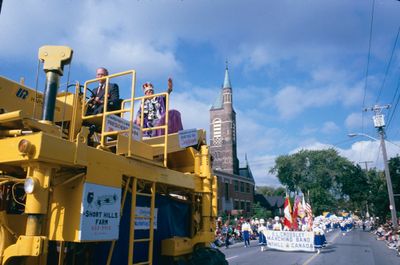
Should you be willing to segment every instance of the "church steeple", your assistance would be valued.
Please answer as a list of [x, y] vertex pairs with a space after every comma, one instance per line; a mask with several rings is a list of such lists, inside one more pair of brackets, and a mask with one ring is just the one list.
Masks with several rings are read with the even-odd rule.
[[225, 73], [224, 82], [222, 90], [222, 98], [223, 108], [228, 110], [229, 111], [233, 111], [232, 102], [232, 89], [230, 80], [229, 78], [228, 63], [226, 60], [226, 66]]
[[231, 88], [231, 85], [229, 77], [228, 66], [228, 61], [226, 61], [226, 65], [225, 74], [223, 88]]
[[226, 62], [224, 81], [220, 96], [210, 110], [210, 151], [214, 159], [213, 164], [213, 168], [216, 169], [233, 174], [239, 174], [239, 162], [237, 158], [236, 137], [236, 114], [233, 108], [232, 91], [231, 83], [229, 77], [228, 62]]

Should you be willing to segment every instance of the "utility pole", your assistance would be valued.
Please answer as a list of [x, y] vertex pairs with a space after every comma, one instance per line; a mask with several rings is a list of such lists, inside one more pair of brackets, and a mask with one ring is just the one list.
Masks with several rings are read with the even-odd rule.
[[364, 163], [365, 164], [365, 168], [368, 173], [368, 165], [369, 163], [373, 163], [373, 161], [360, 161], [359, 164]]
[[[361, 161], [359, 162], [360, 164], [363, 163], [365, 164], [365, 167], [367, 179], [369, 179], [368, 176], [368, 163], [373, 163], [373, 161]], [[368, 200], [367, 198], [366, 205], [366, 213], [365, 217], [368, 218], [370, 217], [368, 204]]]
[[386, 147], [385, 142], [385, 133], [384, 129], [385, 125], [384, 119], [384, 115], [381, 113], [383, 109], [388, 109], [391, 105], [387, 105], [381, 106], [376, 105], [369, 109], [365, 109], [365, 111], [370, 110], [374, 111], [375, 115], [373, 116], [374, 126], [378, 131], [380, 135], [380, 139], [382, 148], [383, 159], [386, 179], [389, 198], [390, 205], [389, 206], [391, 213], [392, 220], [393, 226], [396, 230], [398, 228], [397, 215], [395, 204], [393, 191], [390, 173], [388, 164]]

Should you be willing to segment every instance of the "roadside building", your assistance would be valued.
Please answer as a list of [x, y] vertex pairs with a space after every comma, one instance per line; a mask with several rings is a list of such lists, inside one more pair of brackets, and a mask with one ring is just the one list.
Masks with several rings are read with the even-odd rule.
[[284, 203], [285, 199], [283, 196], [267, 196], [260, 194], [255, 194], [254, 201], [255, 199], [254, 203], [258, 203], [267, 210], [271, 211], [272, 215], [275, 216], [282, 216], [284, 207]]

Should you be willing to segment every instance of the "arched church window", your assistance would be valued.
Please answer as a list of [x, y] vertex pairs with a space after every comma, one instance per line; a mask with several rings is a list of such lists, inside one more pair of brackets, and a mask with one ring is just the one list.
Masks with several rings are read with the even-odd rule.
[[216, 146], [220, 146], [222, 143], [222, 137], [221, 133], [222, 127], [222, 122], [220, 118], [217, 118], [213, 120], [213, 145]]

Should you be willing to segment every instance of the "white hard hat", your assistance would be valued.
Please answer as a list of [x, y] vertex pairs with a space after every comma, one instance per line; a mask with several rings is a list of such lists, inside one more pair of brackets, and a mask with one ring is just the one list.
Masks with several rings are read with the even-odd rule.
[[275, 216], [274, 220], [277, 221], [279, 221], [279, 217], [277, 216]]
[[264, 219], [260, 219], [260, 223], [263, 224], [265, 223], [265, 220]]

